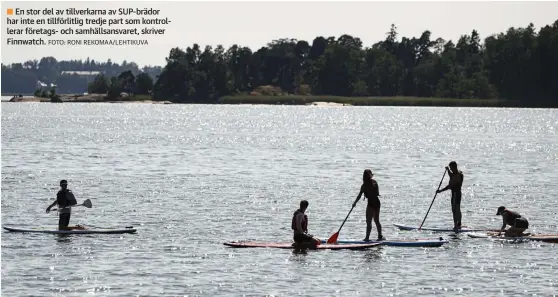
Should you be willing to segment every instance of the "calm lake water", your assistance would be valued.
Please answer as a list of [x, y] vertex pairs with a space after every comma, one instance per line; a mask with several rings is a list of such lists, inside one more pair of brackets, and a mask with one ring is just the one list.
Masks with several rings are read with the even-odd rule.
[[[57, 213], [45, 214], [46, 207], [53, 201], [60, 179], [67, 179], [79, 202], [90, 198], [94, 208], [75, 208], [71, 223], [103, 227], [137, 226], [138, 234], [65, 236], [1, 232], [2, 296], [356, 296], [420, 296], [443, 295], [484, 296], [558, 296], [558, 244], [497, 242], [446, 233], [398, 231], [392, 223], [418, 225], [424, 217], [448, 162], [455, 159], [465, 176], [462, 205], [463, 225], [498, 228], [501, 217], [493, 215], [502, 204], [530, 218], [531, 232], [558, 234], [558, 110], [398, 107], [235, 106], [193, 105], [1, 103], [2, 202], [2, 225], [56, 227]], [[451, 243], [439, 248], [381, 247], [365, 251], [311, 251], [304, 255], [276, 249], [232, 249], [222, 243], [236, 240], [291, 241], [290, 220], [301, 199], [308, 199], [309, 232], [324, 239], [336, 232], [350, 209], [360, 187], [363, 169], [371, 168], [381, 188], [381, 219], [387, 239], [445, 236]], [[438, 194], [424, 226], [452, 226], [449, 192]], [[339, 239], [363, 239], [365, 230], [365, 203], [359, 203], [342, 229]]]

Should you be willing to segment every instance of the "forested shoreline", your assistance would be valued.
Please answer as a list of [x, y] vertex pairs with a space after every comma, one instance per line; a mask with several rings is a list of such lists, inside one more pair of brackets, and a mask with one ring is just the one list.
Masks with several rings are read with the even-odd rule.
[[[78, 73], [83, 72], [99, 72], [108, 77], [117, 76], [124, 72], [129, 71], [137, 75], [143, 73], [149, 75], [153, 80], [160, 74], [163, 67], [159, 66], [145, 66], [140, 68], [136, 63], [124, 61], [121, 63], [115, 63], [110, 60], [103, 62], [88, 58], [84, 60], [65, 60], [59, 61], [53, 57], [44, 57], [39, 60], [32, 60], [21, 63], [13, 63], [9, 65], [1, 64], [1, 72], [2, 94], [35, 94], [41, 83], [47, 88], [52, 84], [56, 85], [56, 92], [65, 94], [74, 93], [82, 93], [87, 92], [88, 84], [96, 77], [87, 77]], [[78, 72], [73, 74], [66, 74], [63, 72]]]
[[[457, 105], [448, 100], [469, 99], [475, 106], [474, 98], [484, 102], [509, 101], [514, 106], [531, 106], [558, 107], [558, 21], [538, 29], [531, 24], [523, 28], [510, 28], [505, 32], [481, 38], [480, 33], [474, 30], [454, 41], [434, 37], [429, 30], [416, 37], [399, 37], [396, 26], [392, 25], [385, 39], [367, 46], [357, 37], [346, 35], [335, 37], [317, 37], [310, 43], [304, 40], [286, 39], [274, 40], [256, 51], [244, 46], [234, 45], [227, 49], [222, 46], [201, 48], [197, 43], [185, 49], [172, 48], [163, 68], [151, 68], [149, 77], [138, 68], [128, 69], [120, 64], [115, 71], [106, 71], [83, 89], [96, 93], [105, 93], [114, 98], [123, 92], [130, 94], [147, 94], [154, 100], [167, 100], [178, 103], [229, 103], [258, 102], [270, 101], [301, 102], [315, 96], [334, 98], [376, 97], [395, 98], [438, 98], [448, 106]], [[60, 85], [53, 71], [67, 67], [60, 61], [57, 68], [45, 63], [45, 67], [27, 62], [19, 65], [2, 66], [2, 93], [10, 84], [10, 80], [33, 73], [42, 79]], [[65, 92], [58, 87], [57, 93]], [[437, 105], [434, 99], [431, 105]]]

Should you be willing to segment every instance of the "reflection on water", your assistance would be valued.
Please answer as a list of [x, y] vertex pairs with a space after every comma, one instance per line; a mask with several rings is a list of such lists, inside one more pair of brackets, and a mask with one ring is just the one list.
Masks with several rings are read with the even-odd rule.
[[309, 253], [306, 251], [297, 251], [293, 250], [289, 258], [289, 261], [297, 262], [302, 263], [306, 263], [306, 255]]
[[[71, 243], [72, 241], [72, 235], [68, 234], [55, 234], [55, 237], [58, 243]], [[75, 235], [74, 236], [75, 238]]]
[[364, 256], [365, 262], [372, 263], [381, 260], [383, 253], [383, 248], [386, 246], [378, 246], [378, 247], [367, 249], [363, 256]]
[[448, 236], [449, 240], [450, 240], [454, 242], [458, 242], [464, 239], [469, 236], [467, 236], [466, 233], [461, 232], [459, 233], [449, 233]]
[[[54, 226], [58, 219], [44, 213], [44, 207], [52, 201], [60, 179], [66, 179], [79, 202], [90, 198], [94, 207], [72, 210], [72, 224], [101, 227], [136, 226], [138, 234], [61, 235], [1, 233], [2, 296], [44, 296], [56, 294], [110, 296], [296, 296], [354, 296], [389, 295], [423, 296], [460, 294], [470, 296], [553, 296], [558, 290], [556, 244], [534, 243], [506, 243], [470, 238], [465, 234], [401, 231], [391, 224], [419, 225], [424, 218], [445, 166], [454, 159], [465, 174], [462, 204], [463, 221], [474, 227], [495, 227], [501, 222], [494, 214], [498, 206], [505, 205], [529, 217], [531, 233], [557, 233], [558, 210], [558, 110], [494, 108], [362, 107], [242, 106], [111, 104], [2, 104], [2, 200], [2, 224], [24, 227]], [[247, 240], [267, 242], [291, 241], [291, 215], [302, 199], [308, 200], [311, 233], [324, 240], [338, 230], [357, 193], [365, 167], [372, 170], [382, 193], [381, 224], [387, 239], [444, 237], [449, 243], [440, 248], [376, 247], [366, 250], [321, 250], [298, 254], [279, 249], [234, 249], [223, 246], [222, 242]], [[452, 217], [448, 192], [437, 194], [424, 226], [451, 227]], [[338, 240], [363, 239], [366, 203], [358, 203], [346, 222]]]

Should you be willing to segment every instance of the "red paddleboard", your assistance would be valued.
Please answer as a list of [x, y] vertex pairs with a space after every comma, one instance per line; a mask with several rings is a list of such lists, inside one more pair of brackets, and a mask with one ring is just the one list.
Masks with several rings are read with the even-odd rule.
[[[256, 247], [265, 248], [294, 249], [293, 243], [289, 242], [277, 242], [275, 243], [271, 242], [267, 243], [263, 242], [229, 242], [223, 244], [230, 247], [241, 248], [258, 248]], [[374, 242], [375, 243], [353, 244], [321, 244], [317, 246], [317, 249], [330, 249], [332, 250], [349, 249], [353, 250], [358, 249], [365, 249], [381, 245], [380, 243]]]

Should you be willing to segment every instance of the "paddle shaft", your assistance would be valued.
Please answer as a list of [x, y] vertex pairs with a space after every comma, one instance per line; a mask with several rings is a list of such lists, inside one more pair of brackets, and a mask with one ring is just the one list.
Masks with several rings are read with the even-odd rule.
[[62, 208], [56, 208], [49, 210], [51, 211], [55, 211], [68, 208], [80, 206], [85, 206], [82, 204], [78, 204], [76, 205], [69, 206]]
[[444, 178], [447, 171], [445, 168], [443, 176], [440, 182], [437, 190], [432, 201], [428, 210], [418, 230], [421, 230], [421, 228], [425, 221], [434, 202], [442, 183]]
[[[90, 200], [91, 199], [86, 199], [83, 203], [69, 206], [64, 207], [64, 208], [68, 208], [80, 206], [84, 206], [88, 208], [91, 208], [92, 206]], [[54, 208], [56, 209], [52, 209], [49, 211], [59, 210], [62, 208]]]
[[345, 223], [353, 209], [354, 209], [354, 204], [351, 209], [347, 215], [345, 219], [339, 229], [337, 233], [339, 233]]

